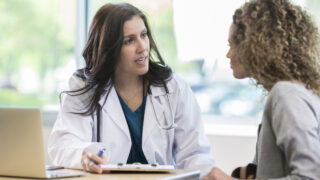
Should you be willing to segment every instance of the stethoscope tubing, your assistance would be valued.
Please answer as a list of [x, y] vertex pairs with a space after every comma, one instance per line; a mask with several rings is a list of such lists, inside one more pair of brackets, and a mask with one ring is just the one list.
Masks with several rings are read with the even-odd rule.
[[169, 94], [167, 92], [166, 95], [169, 106], [171, 118], [171, 123], [169, 125], [163, 126], [160, 124], [159, 120], [155, 111], [154, 104], [151, 96], [149, 93], [149, 96], [152, 106], [153, 111], [156, 118], [157, 123], [159, 128], [165, 130], [170, 130], [176, 128], [177, 126], [174, 122], [174, 118], [172, 110], [171, 103], [169, 98]]

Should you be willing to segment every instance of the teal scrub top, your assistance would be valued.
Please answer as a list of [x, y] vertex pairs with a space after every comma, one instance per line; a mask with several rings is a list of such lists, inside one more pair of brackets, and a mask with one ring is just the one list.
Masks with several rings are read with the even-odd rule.
[[142, 149], [142, 132], [144, 116], [145, 107], [147, 96], [144, 97], [143, 102], [138, 109], [134, 112], [131, 111], [131, 110], [120, 96], [118, 93], [117, 93], [128, 125], [130, 133], [132, 145], [131, 148], [127, 162], [129, 164], [138, 162], [144, 164], [148, 164]]

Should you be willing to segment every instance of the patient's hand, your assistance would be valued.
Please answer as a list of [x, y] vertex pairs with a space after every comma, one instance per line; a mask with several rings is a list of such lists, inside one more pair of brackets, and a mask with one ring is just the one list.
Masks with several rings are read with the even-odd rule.
[[100, 157], [96, 155], [96, 154], [91, 151], [86, 151], [88, 152], [83, 152], [81, 160], [81, 163], [84, 171], [92, 172], [100, 174], [103, 172], [102, 168], [98, 165], [101, 164], [107, 164], [107, 161], [105, 156], [103, 155]]
[[235, 180], [235, 179], [229, 176], [219, 169], [217, 168], [213, 168], [209, 174], [202, 179], [203, 180]]

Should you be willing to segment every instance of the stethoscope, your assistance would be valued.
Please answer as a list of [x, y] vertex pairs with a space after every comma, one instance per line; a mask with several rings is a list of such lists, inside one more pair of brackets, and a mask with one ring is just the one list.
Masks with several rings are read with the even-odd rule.
[[[171, 103], [169, 97], [169, 92], [166, 86], [165, 85], [166, 97], [166, 98], [168, 102], [170, 111], [171, 119], [171, 123], [167, 125], [163, 126], [161, 125], [157, 115], [155, 111], [154, 104], [151, 96], [152, 94], [150, 87], [148, 89], [148, 93], [152, 106], [153, 111], [156, 118], [157, 123], [159, 128], [163, 130], [169, 130], [173, 129], [177, 127], [177, 123], [176, 125], [174, 121], [174, 116], [172, 110]], [[102, 106], [98, 105], [97, 114], [97, 136], [96, 138], [97, 142], [100, 142], [100, 125], [101, 107]]]
[[[177, 124], [175, 124], [171, 104], [169, 97], [169, 94], [166, 87], [166, 95], [169, 106], [171, 118], [171, 123], [169, 125], [163, 126], [161, 125], [157, 115], [155, 111], [154, 105], [151, 95], [151, 93], [147, 93], [149, 94], [149, 96], [152, 106], [153, 111], [155, 115], [158, 126], [160, 128], [164, 130], [169, 130], [173, 129], [177, 127]], [[152, 90], [148, 91], [151, 92], [151, 91]]]

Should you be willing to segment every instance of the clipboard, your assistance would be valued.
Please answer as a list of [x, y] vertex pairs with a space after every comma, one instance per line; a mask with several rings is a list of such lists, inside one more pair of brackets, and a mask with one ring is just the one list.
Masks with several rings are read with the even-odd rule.
[[103, 170], [104, 171], [109, 171], [113, 172], [115, 171], [134, 172], [174, 172], [175, 170], [174, 166], [170, 165], [166, 165], [150, 164], [138, 164], [140, 163], [129, 164], [117, 163], [119, 164], [114, 164], [100, 165], [100, 166]]

